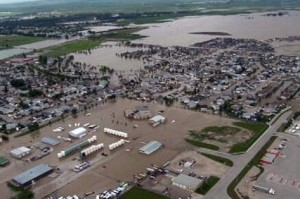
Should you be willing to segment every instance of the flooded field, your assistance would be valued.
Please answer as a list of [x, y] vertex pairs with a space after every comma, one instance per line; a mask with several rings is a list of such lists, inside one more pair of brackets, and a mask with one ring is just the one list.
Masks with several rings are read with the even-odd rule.
[[134, 41], [149, 44], [156, 44], [166, 46], [172, 46], [176, 45], [183, 46], [188, 46], [194, 43], [208, 40], [221, 36], [211, 35], [201, 35], [189, 34], [192, 32], [222, 32], [231, 34], [234, 38], [252, 38], [262, 40], [277, 37], [291, 36], [300, 34], [300, 26], [298, 25], [300, 20], [300, 12], [294, 12], [290, 11], [288, 15], [279, 17], [269, 17], [263, 16], [265, 13], [260, 13], [245, 15], [217, 16], [206, 16], [186, 17], [169, 22], [157, 24], [151, 24], [148, 29], [141, 30], [138, 33], [149, 37]]
[[15, 47], [15, 48], [4, 50], [0, 50], [0, 59], [5, 59], [14, 56], [19, 55], [23, 53], [28, 53], [34, 51], [32, 50], [37, 50], [41, 49], [46, 48], [57, 45], [67, 42], [79, 39], [78, 37], [67, 40], [65, 39], [52, 39], [36, 42], [29, 44], [18, 46]]
[[24, 49], [12, 48], [14, 49], [0, 50], [0, 60], [3, 59], [5, 59], [13, 56], [22, 54], [23, 53], [27, 53], [31, 51], [30, 49]]
[[133, 59], [127, 59], [116, 56], [116, 54], [117, 54], [139, 50], [141, 48], [132, 48], [121, 46], [116, 46], [117, 42], [106, 42], [98, 47], [98, 48], [91, 50], [91, 54], [87, 54], [83, 53], [73, 54], [74, 56], [74, 61], [76, 61], [96, 66], [100, 66], [103, 65], [107, 66], [116, 70], [138, 70], [144, 67], [145, 64], [142, 61]]

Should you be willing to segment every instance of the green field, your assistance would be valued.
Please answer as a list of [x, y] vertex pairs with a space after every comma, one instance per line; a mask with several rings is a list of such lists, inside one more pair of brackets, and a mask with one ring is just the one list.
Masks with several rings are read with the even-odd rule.
[[49, 52], [45, 54], [46, 56], [53, 57], [61, 56], [66, 55], [70, 53], [86, 50], [94, 48], [100, 45], [102, 41], [100, 40], [91, 40], [86, 39], [82, 40], [76, 41], [68, 43], [49, 48]]
[[233, 167], [231, 166], [233, 166], [233, 162], [230, 160], [226, 158], [221, 157], [209, 154], [203, 153], [200, 154], [211, 159], [227, 166]]
[[187, 142], [197, 147], [205, 148], [218, 151], [220, 148], [218, 146], [202, 142], [201, 140], [193, 139], [185, 139]]
[[88, 38], [90, 39], [85, 39], [71, 42], [56, 46], [48, 48], [48, 52], [44, 55], [50, 57], [52, 57], [63, 56], [72, 53], [80, 51], [89, 50], [94, 48], [98, 46], [102, 43], [106, 41], [128, 41], [141, 38], [145, 37], [134, 33], [142, 29], [143, 28], [124, 28], [126, 29], [115, 30], [104, 32], [100, 35], [95, 36]]
[[122, 195], [119, 199], [168, 199], [167, 197], [151, 192], [137, 187], [134, 187]]
[[24, 36], [0, 36], [0, 50], [12, 48], [16, 46], [28, 44], [44, 40], [43, 38], [32, 37]]
[[200, 131], [192, 130], [188, 131], [190, 132], [190, 134], [189, 138], [186, 139], [186, 141], [193, 145], [198, 147], [207, 148], [213, 150], [218, 150], [220, 149], [218, 146], [203, 142], [207, 139], [213, 139], [211, 133], [214, 133], [214, 135], [225, 135], [223, 136], [229, 135], [233, 135], [239, 132], [241, 130], [240, 129], [236, 127], [226, 126], [211, 126], [205, 128]]
[[146, 37], [146, 36], [141, 35], [134, 33], [141, 30], [145, 28], [123, 28], [125, 29], [113, 30], [102, 33], [100, 36], [95, 37], [98, 39], [101, 39], [106, 41], [109, 40], [127, 41], [132, 40], [138, 39]]
[[245, 141], [244, 142], [233, 145], [229, 152], [232, 153], [239, 153], [246, 152], [265, 131], [267, 130], [268, 126], [267, 124], [258, 122], [234, 122], [233, 124], [236, 126], [252, 131], [253, 134], [250, 139], [248, 139]]
[[203, 184], [202, 186], [198, 188], [195, 192], [199, 194], [204, 195], [221, 179], [215, 176], [210, 176]]

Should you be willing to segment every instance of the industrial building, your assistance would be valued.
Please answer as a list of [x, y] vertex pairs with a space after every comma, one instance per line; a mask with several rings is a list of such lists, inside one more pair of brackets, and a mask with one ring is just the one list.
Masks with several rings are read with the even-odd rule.
[[184, 174], [181, 174], [174, 178], [173, 177], [172, 183], [173, 185], [181, 188], [184, 189], [192, 191], [196, 190], [199, 187], [203, 184], [203, 180], [189, 176]]
[[141, 106], [135, 106], [135, 108], [133, 109], [127, 109], [124, 111], [125, 117], [128, 117], [129, 118], [138, 120], [143, 119], [148, 119], [152, 116], [151, 112], [148, 107], [149, 106], [143, 105], [139, 105]]
[[39, 164], [41, 165], [38, 165], [12, 178], [12, 181], [17, 184], [24, 187], [29, 185], [38, 180], [52, 173], [53, 172], [53, 168], [48, 165], [44, 164]]
[[156, 151], [162, 147], [162, 143], [161, 143], [157, 141], [152, 141], [150, 142], [144, 146], [139, 149], [139, 152], [143, 153], [147, 155], [149, 155]]
[[87, 130], [85, 128], [81, 127], [80, 127], [78, 128], [77, 128], [69, 132], [69, 134], [71, 137], [78, 138], [80, 139], [86, 135]]
[[10, 154], [14, 157], [18, 159], [19, 159], [25, 156], [30, 154], [31, 150], [31, 149], [24, 146], [17, 148], [11, 151]]
[[56, 138], [51, 136], [46, 136], [48, 137], [43, 137], [41, 141], [43, 141], [41, 142], [49, 145], [54, 146], [55, 146], [59, 144], [60, 142], [60, 140]]
[[163, 123], [164, 123], [166, 118], [160, 115], [157, 115], [149, 119], [150, 125], [151, 123], [153, 127], [155, 127]]

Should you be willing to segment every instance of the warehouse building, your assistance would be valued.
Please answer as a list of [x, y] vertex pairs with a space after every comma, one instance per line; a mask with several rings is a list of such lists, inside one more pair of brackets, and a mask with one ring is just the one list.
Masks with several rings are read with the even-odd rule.
[[32, 149], [23, 146], [18, 148], [17, 148], [11, 151], [10, 154], [14, 157], [18, 159], [20, 159], [25, 156], [30, 154], [31, 150]]
[[150, 142], [144, 146], [139, 149], [139, 152], [143, 153], [147, 155], [149, 155], [161, 148], [163, 146], [162, 143], [161, 143], [157, 141], [152, 141]]
[[203, 180], [189, 176], [184, 174], [180, 174], [172, 180], [172, 184], [175, 186], [180, 187], [180, 188], [192, 191], [196, 190], [199, 187], [203, 184]]
[[82, 138], [86, 135], [87, 130], [85, 128], [81, 127], [80, 127], [78, 128], [77, 128], [69, 132], [69, 135], [72, 137], [81, 139]]
[[12, 181], [17, 184], [24, 187], [29, 185], [38, 180], [52, 173], [53, 172], [53, 168], [48, 165], [44, 164], [40, 164], [12, 178]]
[[60, 142], [60, 140], [56, 138], [51, 136], [46, 136], [48, 137], [43, 137], [41, 141], [43, 141], [41, 142], [49, 145], [54, 146], [55, 146], [59, 144]]
[[155, 127], [165, 122], [166, 118], [160, 115], [157, 115], [149, 119], [150, 125], [151, 123], [153, 127]]

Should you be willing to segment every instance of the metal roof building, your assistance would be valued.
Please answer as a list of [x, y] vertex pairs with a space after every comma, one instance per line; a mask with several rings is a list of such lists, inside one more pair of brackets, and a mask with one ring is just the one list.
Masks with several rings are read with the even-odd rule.
[[29, 154], [30, 154], [31, 150], [31, 149], [24, 146], [17, 148], [11, 151], [10, 150], [10, 154], [14, 157], [19, 159]]
[[12, 178], [13, 182], [14, 182], [22, 186], [27, 186], [31, 184], [32, 182], [42, 178], [48, 175], [53, 172], [53, 167], [52, 169], [49, 165], [43, 164], [39, 164], [41, 165], [38, 165]]
[[151, 154], [162, 147], [162, 143], [161, 143], [157, 141], [152, 141], [150, 142], [144, 146], [139, 149], [139, 152], [149, 155]]
[[172, 180], [172, 184], [181, 188], [194, 191], [195, 190], [200, 186], [202, 185], [203, 181], [203, 180], [189, 176], [184, 174], [180, 174]]
[[87, 131], [85, 128], [81, 127], [77, 128], [69, 132], [69, 135], [76, 138], [81, 138], [85, 136]]
[[46, 136], [48, 137], [43, 137], [41, 141], [46, 144], [53, 146], [55, 146], [59, 144], [60, 142], [60, 140], [56, 138], [51, 136]]
[[166, 118], [160, 115], [157, 115], [149, 119], [149, 122], [153, 125], [151, 126], [155, 127], [165, 122]]

